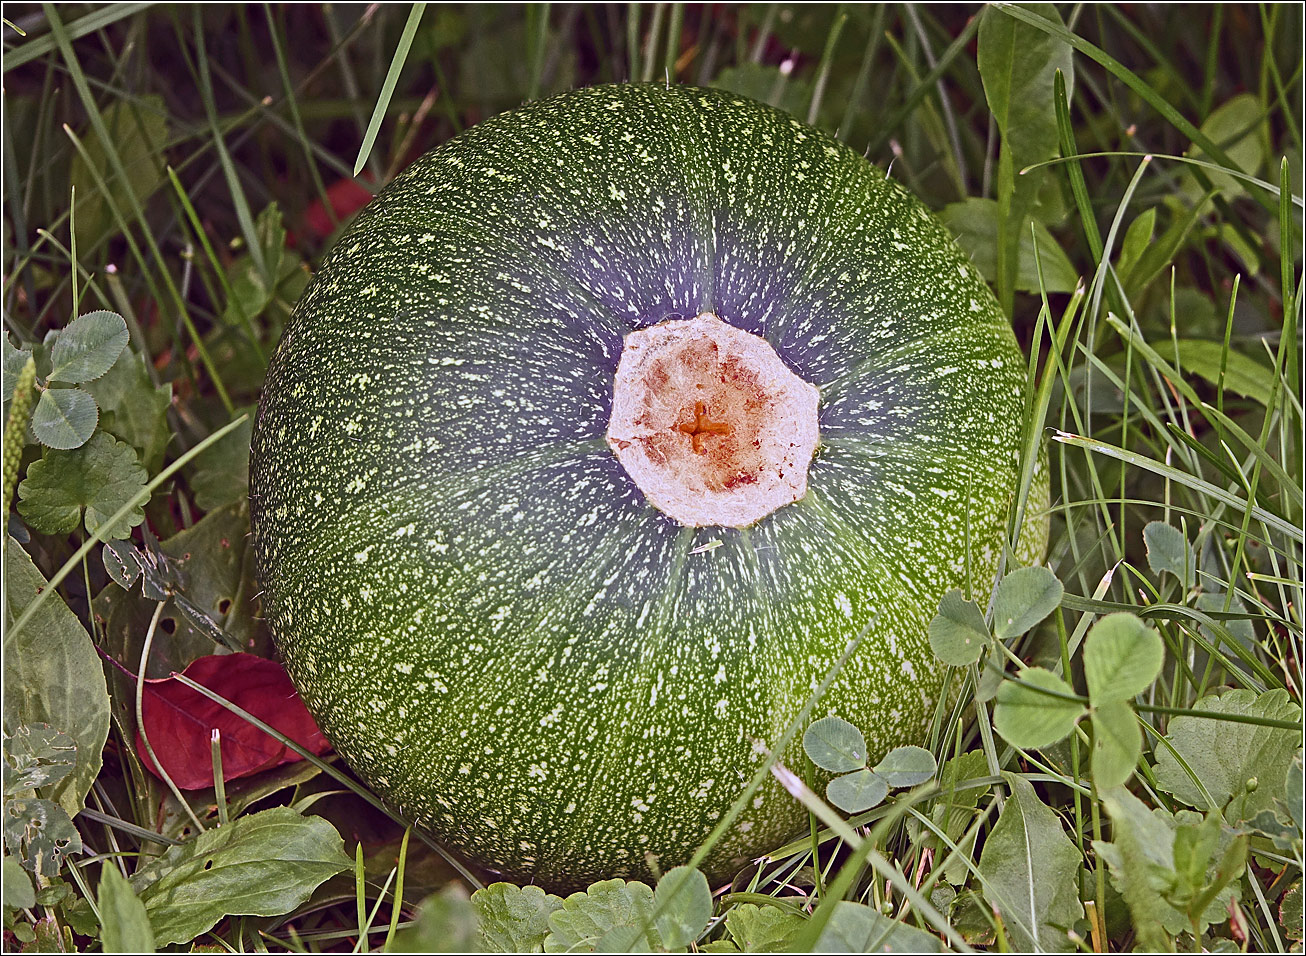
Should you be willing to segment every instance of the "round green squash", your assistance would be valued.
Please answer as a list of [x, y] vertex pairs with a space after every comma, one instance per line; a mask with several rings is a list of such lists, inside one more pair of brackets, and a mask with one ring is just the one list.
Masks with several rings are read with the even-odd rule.
[[[1018, 479], [1024, 366], [1015, 338], [986, 285], [935, 218], [883, 170], [789, 115], [720, 90], [625, 84], [576, 90], [488, 120], [423, 156], [372, 200], [327, 256], [297, 308], [271, 364], [254, 431], [251, 467], [253, 537], [269, 626], [306, 704], [346, 762], [400, 812], [487, 868], [556, 887], [683, 864], [717, 823], [854, 637], [870, 629], [811, 715], [837, 714], [863, 728], [873, 753], [924, 740], [943, 678], [925, 633], [941, 595], [968, 582], [983, 595], [995, 572]], [[770, 777], [703, 865], [714, 877], [765, 853], [807, 825], [807, 812]], [[618, 366], [658, 336], [670, 337], [680, 383], [664, 394], [646, 367], [624, 399], [646, 432], [620, 432]], [[674, 471], [637, 482], [623, 450], [696, 468], [732, 440], [737, 455], [763, 456], [705, 490]], [[784, 460], [766, 457], [764, 423], [749, 431], [722, 404], [736, 400], [763, 415], [790, 415], [816, 448], [787, 441]], [[749, 496], [775, 478], [790, 489], [752, 511], [694, 511], [714, 494]], [[810, 780], [816, 773], [795, 743], [780, 758]], [[656, 485], [689, 501], [688, 511], [659, 497]], [[1018, 551], [1031, 557], [1043, 544], [1029, 534]]]

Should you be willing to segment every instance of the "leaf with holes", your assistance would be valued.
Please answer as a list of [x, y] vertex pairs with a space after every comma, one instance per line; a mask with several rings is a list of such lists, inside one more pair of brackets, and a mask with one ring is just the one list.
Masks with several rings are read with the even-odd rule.
[[[32, 463], [24, 480], [18, 487], [19, 511], [36, 530], [49, 534], [67, 534], [76, 529], [80, 520], [88, 532], [95, 534], [119, 510], [140, 494], [148, 478], [132, 447], [101, 432], [80, 448], [72, 451], [47, 450], [40, 460]], [[105, 538], [126, 538], [144, 519], [143, 500], [119, 521], [105, 529]]]
[[68, 735], [76, 744], [75, 770], [50, 784], [45, 796], [58, 802], [69, 815], [77, 813], [98, 773], [110, 722], [110, 703], [104, 672], [89, 634], [58, 593], [47, 593], [42, 605], [20, 630], [12, 625], [50, 585], [21, 546], [13, 538], [7, 538], [4, 562], [5, 625], [3, 632], [4, 723], [8, 726], [48, 724]]
[[1019, 568], [1002, 578], [995, 595], [993, 609], [994, 633], [1000, 641], [1023, 634], [1035, 626], [1059, 606], [1064, 592], [1062, 584], [1048, 569], [1040, 567]]
[[66, 857], [82, 850], [80, 834], [63, 808], [52, 801], [40, 798], [25, 800], [12, 799], [5, 802], [3, 816], [4, 842], [9, 851], [20, 859], [24, 868], [45, 877], [53, 877], [59, 872]]
[[278, 807], [238, 818], [221, 827], [207, 830], [173, 848], [131, 876], [131, 885], [145, 906], [158, 946], [190, 941], [229, 915], [281, 916], [303, 903], [322, 882], [353, 866], [333, 825], [320, 817], [306, 816], [289, 807]]
[[847, 721], [835, 716], [827, 716], [811, 723], [804, 733], [802, 742], [805, 751], [814, 764], [822, 769], [835, 773], [845, 773], [864, 767], [867, 759], [867, 745], [863, 735], [859, 729]]
[[[298, 754], [218, 703], [173, 678], [145, 680], [142, 705], [144, 729], [161, 766], [181, 789], [201, 789], [214, 784], [210, 737], [215, 728], [221, 733], [221, 751], [224, 780], [233, 780], [302, 759]], [[330, 746], [307, 711], [281, 664], [246, 653], [200, 657], [185, 669], [184, 675], [256, 716], [311, 752], [321, 755]], [[146, 768], [158, 776], [158, 766], [147, 754], [138, 728], [136, 741], [138, 755]]]
[[72, 738], [47, 723], [18, 726], [13, 735], [4, 738], [4, 791], [6, 796], [50, 785], [64, 778], [75, 769], [77, 760], [77, 746]]
[[37, 439], [49, 448], [64, 450], [76, 449], [85, 444], [95, 430], [99, 415], [98, 405], [90, 394], [78, 388], [49, 388], [42, 391], [32, 415], [31, 428]]
[[953, 590], [944, 595], [939, 604], [938, 612], [929, 624], [928, 636], [931, 647], [939, 661], [952, 666], [966, 666], [977, 662], [990, 639], [989, 632], [982, 613], [976, 603], [965, 598], [961, 590]]
[[105, 374], [118, 359], [128, 344], [129, 334], [124, 317], [114, 312], [102, 310], [81, 315], [60, 331], [51, 351], [51, 371], [47, 380], [76, 384], [92, 381]]

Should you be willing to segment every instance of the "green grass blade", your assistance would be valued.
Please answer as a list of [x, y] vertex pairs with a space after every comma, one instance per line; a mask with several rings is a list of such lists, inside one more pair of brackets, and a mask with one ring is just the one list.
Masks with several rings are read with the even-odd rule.
[[355, 176], [360, 174], [369, 157], [407, 57], [426, 6], [426, 3], [415, 3], [411, 9], [389, 67], [355, 162], [353, 172]]

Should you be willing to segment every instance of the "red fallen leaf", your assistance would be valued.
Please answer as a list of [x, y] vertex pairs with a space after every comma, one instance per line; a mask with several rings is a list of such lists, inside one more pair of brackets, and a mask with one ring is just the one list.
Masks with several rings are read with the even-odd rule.
[[[320, 197], [313, 200], [304, 211], [303, 225], [306, 236], [321, 240], [329, 236], [337, 223], [345, 220], [369, 202], [373, 196], [372, 192], [351, 178], [341, 178], [326, 188], [326, 198], [330, 205], [330, 213]], [[287, 245], [293, 247], [298, 245], [299, 237], [290, 232], [287, 237]], [[362, 178], [372, 180], [370, 173], [363, 172]], [[335, 221], [330, 216], [334, 211]]]
[[[154, 753], [175, 783], [182, 789], [200, 789], [213, 786], [212, 731], [220, 730], [223, 781], [228, 781], [302, 759], [300, 755], [218, 703], [171, 677], [143, 681], [142, 720]], [[315, 755], [331, 748], [305, 707], [281, 664], [255, 655], [240, 653], [199, 657], [181, 673], [267, 723]], [[147, 770], [161, 777], [137, 730], [137, 751]]]

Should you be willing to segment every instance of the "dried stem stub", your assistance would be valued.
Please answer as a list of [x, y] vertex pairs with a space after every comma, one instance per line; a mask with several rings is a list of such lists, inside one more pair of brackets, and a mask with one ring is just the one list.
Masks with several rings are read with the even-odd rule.
[[808, 467], [818, 441], [818, 389], [791, 371], [767, 341], [705, 312], [692, 319], [670, 320], [627, 334], [617, 370], [607, 440], [628, 474], [654, 506], [685, 526], [746, 527], [806, 494]]

